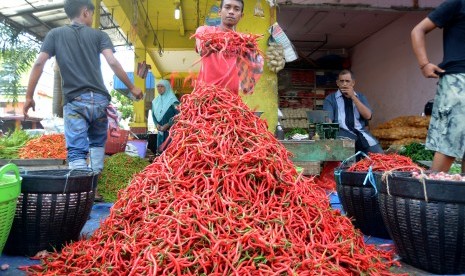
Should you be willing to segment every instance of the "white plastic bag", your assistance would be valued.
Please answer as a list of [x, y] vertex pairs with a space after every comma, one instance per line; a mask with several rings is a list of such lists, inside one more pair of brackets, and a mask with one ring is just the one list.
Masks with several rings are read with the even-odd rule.
[[137, 147], [135, 145], [127, 143], [129, 144], [126, 145], [125, 152], [125, 153], [131, 156], [135, 157], [139, 157], [139, 155]]
[[275, 22], [268, 30], [272, 37], [273, 37], [274, 41], [282, 45], [284, 49], [284, 55], [286, 62], [291, 62], [297, 59], [298, 57], [296, 52], [292, 43], [284, 32], [283, 30], [277, 22]]
[[48, 117], [41, 120], [41, 124], [44, 128], [46, 134], [53, 134], [60, 133], [64, 133], [64, 122], [63, 118], [59, 118], [59, 117], [54, 116], [52, 117]]

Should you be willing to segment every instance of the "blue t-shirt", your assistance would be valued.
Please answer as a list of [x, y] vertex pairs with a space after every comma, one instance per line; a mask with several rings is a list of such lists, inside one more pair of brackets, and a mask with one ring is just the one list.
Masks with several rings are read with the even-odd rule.
[[427, 16], [437, 27], [444, 29], [443, 30], [443, 44], [444, 52], [443, 61], [439, 65], [442, 69], [446, 70], [446, 74], [465, 73], [465, 0], [446, 0]]
[[90, 91], [106, 95], [110, 101], [110, 96], [104, 84], [103, 78], [101, 70], [100, 53], [105, 49], [114, 49], [113, 45], [109, 37], [105, 32], [91, 28], [85, 25], [77, 24], [64, 26], [53, 29], [47, 34], [41, 47], [41, 52], [46, 52], [51, 56], [55, 56], [61, 72], [63, 83], [63, 92], [65, 104], [81, 94]]

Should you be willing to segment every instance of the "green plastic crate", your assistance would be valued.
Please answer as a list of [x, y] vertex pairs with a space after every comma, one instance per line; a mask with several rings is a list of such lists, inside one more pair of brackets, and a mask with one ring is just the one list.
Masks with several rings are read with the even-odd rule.
[[[16, 209], [17, 199], [20, 194], [21, 190], [21, 178], [18, 169], [16, 165], [12, 163], [0, 167], [0, 255], [2, 252], [9, 235], [13, 221]], [[12, 172], [15, 174], [6, 174]]]

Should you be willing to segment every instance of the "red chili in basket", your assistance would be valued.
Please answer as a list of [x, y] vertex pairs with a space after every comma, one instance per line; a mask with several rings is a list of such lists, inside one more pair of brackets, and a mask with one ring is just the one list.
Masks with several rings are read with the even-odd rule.
[[408, 157], [400, 155], [393, 153], [389, 154], [373, 153], [369, 153], [367, 158], [362, 159], [347, 169], [347, 171], [360, 171], [367, 172], [370, 166], [372, 167], [372, 171], [389, 171], [395, 169], [401, 171], [416, 171], [421, 168], [416, 164]]

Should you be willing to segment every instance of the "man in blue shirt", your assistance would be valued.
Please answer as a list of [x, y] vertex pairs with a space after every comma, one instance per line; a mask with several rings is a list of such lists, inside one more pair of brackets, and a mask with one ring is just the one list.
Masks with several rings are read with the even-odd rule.
[[332, 122], [339, 123], [339, 131], [338, 136], [349, 138], [355, 140], [355, 148], [356, 152], [361, 151], [365, 153], [371, 152], [378, 153], [383, 153], [383, 151], [377, 140], [370, 134], [366, 128], [368, 122], [372, 117], [372, 111], [365, 96], [359, 92], [354, 91], [355, 79], [352, 72], [348, 70], [342, 70], [338, 76], [337, 84], [339, 89], [338, 91], [327, 96], [324, 101], [323, 110], [327, 111]]
[[[464, 158], [465, 148], [465, 45], [465, 0], [446, 0], [412, 29], [411, 36], [413, 50], [418, 61], [421, 72], [427, 78], [439, 78], [437, 90], [435, 97], [426, 143], [427, 148], [435, 151], [431, 170], [436, 171], [448, 172], [455, 158], [462, 158], [462, 173], [465, 173], [465, 162]], [[426, 50], [425, 35], [436, 28], [443, 28], [443, 61], [438, 65], [431, 62], [428, 57]]]

